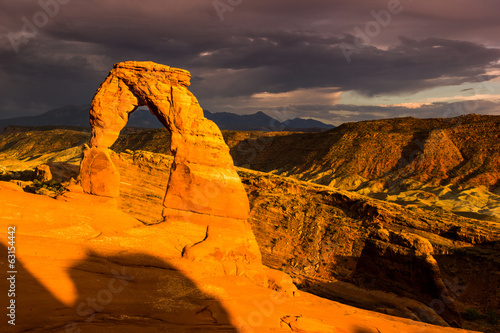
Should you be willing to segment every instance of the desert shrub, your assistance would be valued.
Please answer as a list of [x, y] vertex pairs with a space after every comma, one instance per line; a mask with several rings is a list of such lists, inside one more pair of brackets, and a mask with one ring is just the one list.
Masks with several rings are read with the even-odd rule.
[[465, 312], [462, 313], [462, 317], [466, 320], [471, 321], [475, 321], [482, 318], [482, 314], [479, 312], [477, 308], [473, 307], [466, 309]]
[[148, 193], [146, 193], [146, 197], [154, 199], [163, 199], [163, 197], [156, 194]]
[[54, 192], [56, 196], [64, 191], [64, 186], [60, 183], [57, 182], [53, 180], [46, 182], [42, 182], [36, 179], [34, 180], [33, 180], [29, 186], [24, 187], [25, 192], [37, 194], [42, 188], [45, 189], [49, 190], [53, 192]]
[[487, 312], [487, 319], [488, 323], [493, 324], [491, 325], [496, 325], [498, 324], [500, 320], [500, 316], [496, 311], [492, 310], [491, 310]]
[[60, 194], [64, 189], [64, 187], [62, 184], [52, 180], [41, 184], [41, 187], [52, 191], [56, 193], [56, 194]]

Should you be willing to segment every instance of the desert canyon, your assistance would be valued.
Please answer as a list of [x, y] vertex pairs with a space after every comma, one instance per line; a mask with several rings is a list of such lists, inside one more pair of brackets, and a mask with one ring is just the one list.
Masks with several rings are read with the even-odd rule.
[[[350, 123], [320, 133], [254, 132], [222, 131], [205, 116], [196, 98], [188, 89], [191, 75], [188, 71], [150, 62], [117, 62], [95, 94], [89, 113], [91, 128], [37, 128], [9, 127], [0, 136], [0, 185], [2, 253], [9, 252], [9, 226], [15, 229], [15, 263], [0, 256], [2, 271], [2, 291], [15, 286], [15, 326], [2, 319], [0, 326], [4, 332], [250, 332], [371, 333], [498, 332], [500, 271], [500, 116], [469, 115], [448, 119], [424, 119], [406, 118]], [[166, 130], [124, 130], [131, 113], [146, 105]]]

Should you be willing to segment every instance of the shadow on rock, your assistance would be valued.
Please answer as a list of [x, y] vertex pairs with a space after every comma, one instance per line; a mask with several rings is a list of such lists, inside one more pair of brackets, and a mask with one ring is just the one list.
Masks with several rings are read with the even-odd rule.
[[[85, 259], [68, 268], [68, 273], [76, 289], [76, 300], [70, 308], [59, 301], [25, 268], [21, 262], [17, 262], [16, 317], [16, 326], [10, 327], [10, 332], [39, 330], [54, 332], [209, 332], [238, 332], [230, 323], [229, 315], [223, 307], [214, 297], [203, 292], [186, 276], [166, 261], [145, 254], [104, 255], [89, 251]], [[4, 253], [8, 250], [1, 245], [1, 249]]]

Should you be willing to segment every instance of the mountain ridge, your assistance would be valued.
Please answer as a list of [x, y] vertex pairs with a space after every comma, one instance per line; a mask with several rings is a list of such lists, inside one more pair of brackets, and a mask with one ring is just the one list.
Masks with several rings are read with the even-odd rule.
[[[414, 118], [399, 118], [349, 123], [345, 123], [334, 129], [319, 133], [299, 133], [276, 137], [261, 143], [262, 148], [248, 157], [244, 146], [252, 147], [253, 141], [241, 142], [238, 151], [233, 152], [238, 165], [246, 165], [255, 170], [267, 172], [274, 171], [278, 174], [328, 185], [338, 176], [355, 174], [370, 180], [391, 176], [420, 179], [427, 174], [425, 181], [435, 181], [438, 185], [442, 180], [446, 184], [456, 184], [483, 185], [491, 189], [500, 186], [500, 149], [497, 144], [500, 140], [500, 116], [490, 116], [469, 114], [461, 117], [420, 119]], [[436, 159], [432, 166], [426, 165], [424, 160]], [[492, 178], [480, 177], [483, 173], [489, 174]]]
[[[335, 126], [311, 119], [307, 119], [295, 118], [281, 122], [260, 111], [254, 114], [246, 115], [239, 115], [227, 112], [213, 113], [207, 110], [204, 110], [205, 117], [215, 122], [220, 129], [247, 131], [294, 131], [317, 132], [334, 128]], [[8, 126], [67, 126], [90, 127], [89, 122], [89, 113], [90, 105], [68, 105], [55, 109], [36, 116], [32, 116], [18, 117], [6, 119], [0, 119], [0, 133]], [[163, 125], [146, 109], [138, 109], [130, 115], [127, 127], [148, 128], [163, 128]]]

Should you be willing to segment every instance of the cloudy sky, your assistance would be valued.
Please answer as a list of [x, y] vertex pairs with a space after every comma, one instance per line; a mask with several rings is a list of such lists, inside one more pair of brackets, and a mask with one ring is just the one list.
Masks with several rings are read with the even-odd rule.
[[0, 0], [0, 118], [39, 114], [69, 104], [89, 104], [95, 91], [114, 63], [129, 60], [149, 60], [189, 70], [193, 76], [191, 89], [205, 109], [215, 112], [253, 113], [263, 111], [280, 120], [297, 117], [312, 118], [335, 124], [350, 121], [403, 116], [428, 117], [450, 117], [469, 113], [500, 114], [500, 1], [496, 0], [249, 0], [71, 0]]

